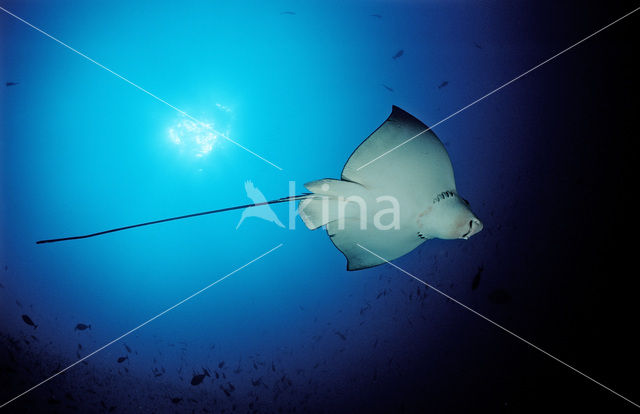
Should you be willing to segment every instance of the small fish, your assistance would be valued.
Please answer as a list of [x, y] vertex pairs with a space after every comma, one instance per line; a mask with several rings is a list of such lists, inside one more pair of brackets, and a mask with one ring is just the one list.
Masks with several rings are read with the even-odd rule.
[[395, 55], [391, 58], [395, 60], [402, 56], [404, 53], [404, 51], [402, 49], [395, 53]]
[[122, 357], [119, 357], [117, 360], [118, 363], [121, 363], [128, 359], [128, 357], [126, 356]]
[[23, 321], [28, 325], [33, 326], [35, 330], [37, 327], [37, 326], [28, 315], [24, 314], [22, 316]]
[[474, 42], [474, 46], [477, 48], [482, 49], [482, 46], [476, 42]]
[[483, 266], [480, 266], [476, 274], [473, 279], [472, 283], [471, 288], [472, 291], [477, 289], [479, 285], [481, 277], [481, 275], [483, 271]]
[[257, 379], [259, 380], [253, 380], [252, 378], [251, 382], [254, 387], [259, 386], [262, 382], [261, 378]]
[[218, 364], [218, 368], [221, 368], [219, 369], [223, 368], [223, 367], [225, 363], [226, 362], [222, 361]]
[[175, 398], [171, 398], [171, 402], [174, 404], [176, 404], [180, 403], [183, 399], [179, 397], [173, 397]]
[[78, 323], [74, 329], [74, 330], [78, 331], [77, 330], [83, 331], [87, 329], [91, 329], [91, 325], [87, 325], [82, 323]]
[[511, 297], [509, 293], [502, 289], [497, 289], [493, 291], [488, 295], [488, 298], [492, 303], [497, 304], [505, 304], [510, 302], [511, 301]]
[[296, 15], [296, 13], [292, 11], [284, 11], [279, 14], [283, 15]]
[[338, 331], [333, 332], [338, 336], [344, 341], [346, 341], [346, 336], [340, 332]]
[[272, 371], [275, 372], [276, 370], [274, 362], [272, 360]]
[[447, 86], [449, 82], [447, 81], [443, 81], [438, 87], [438, 89], [440, 89]]
[[372, 14], [369, 16], [374, 17], [380, 19], [383, 17], [382, 15], [378, 14]]
[[5, 265], [4, 268], [5, 272], [8, 271], [8, 265]]
[[205, 377], [210, 376], [207, 370], [205, 369], [202, 370], [205, 371], [201, 374], [198, 374], [194, 375], [191, 381], [191, 385], [196, 386], [202, 383], [205, 378]]
[[368, 302], [366, 306], [360, 308], [360, 315], [363, 315], [364, 312], [372, 308], [371, 307], [371, 306]]
[[123, 343], [123, 344], [125, 348], [128, 353], [131, 353], [132, 351], [130, 347]]
[[394, 89], [384, 84], [381, 85], [386, 89], [391, 92], [394, 92]]
[[19, 84], [19, 82], [6, 82], [6, 87], [15, 86]]

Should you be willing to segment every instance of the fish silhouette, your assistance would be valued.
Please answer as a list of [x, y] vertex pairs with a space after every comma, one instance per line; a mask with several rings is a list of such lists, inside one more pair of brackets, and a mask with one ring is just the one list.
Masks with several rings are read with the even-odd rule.
[[210, 376], [207, 370], [205, 369], [202, 370], [205, 371], [201, 374], [197, 374], [193, 376], [191, 381], [191, 385], [196, 386], [202, 383], [205, 377]]
[[397, 52], [396, 53], [396, 54], [391, 58], [395, 60], [402, 56], [404, 53], [403, 49], [402, 49]]
[[476, 274], [473, 279], [471, 287], [472, 290], [476, 290], [478, 288], [483, 270], [483, 266], [480, 266]]
[[87, 325], [82, 323], [78, 323], [74, 329], [74, 330], [78, 330], [83, 331], [89, 329], [91, 329], [91, 325]]
[[37, 326], [29, 316], [25, 314], [23, 314], [22, 317], [23, 321], [28, 325], [33, 326], [35, 330], [37, 327]]

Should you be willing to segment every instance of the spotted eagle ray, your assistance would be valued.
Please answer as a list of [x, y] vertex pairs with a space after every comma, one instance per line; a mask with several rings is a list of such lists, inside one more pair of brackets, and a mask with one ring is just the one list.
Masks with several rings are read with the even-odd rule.
[[[128, 229], [198, 216], [279, 203], [300, 201], [299, 213], [306, 226], [312, 230], [324, 226], [332, 242], [347, 258], [347, 270], [358, 270], [378, 265], [405, 255], [429, 239], [467, 239], [482, 230], [482, 223], [471, 210], [468, 202], [457, 193], [451, 161], [445, 147], [432, 130], [416, 118], [395, 105], [387, 120], [357, 147], [344, 166], [340, 179], [322, 179], [306, 183], [305, 188], [310, 192], [269, 201], [202, 212], [121, 227], [85, 235], [37, 241], [38, 244], [87, 238]], [[360, 245], [376, 253], [372, 255]]]

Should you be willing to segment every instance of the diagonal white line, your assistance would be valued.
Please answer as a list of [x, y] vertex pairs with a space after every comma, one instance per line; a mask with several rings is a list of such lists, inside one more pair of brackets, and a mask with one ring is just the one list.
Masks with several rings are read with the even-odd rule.
[[495, 89], [456, 111], [428, 128], [394, 147], [368, 162], [356, 169], [358, 171], [392, 152], [442, 123], [455, 116], [478, 103], [516, 81], [577, 46], [627, 17], [640, 10], [640, 6], [630, 12], [603, 27], [586, 37], [568, 47], [560, 52], [545, 60], [507, 82]]
[[273, 248], [234, 270], [226, 275], [184, 299], [141, 324], [101, 347], [75, 362], [53, 375], [44, 380], [4, 403], [0, 407], [2, 408], [19, 398], [39, 387], [59, 375], [85, 360], [115, 343], [146, 325], [184, 303], [215, 285], [239, 271], [281, 247], [282, 243]]
[[[63, 42], [39, 28], [9, 11], [1, 6], [0, 9], [1, 10], [51, 39], [70, 50], [112, 74], [171, 108], [200, 125], [208, 125], [202, 122], [180, 109], [174, 106], [152, 93], [105, 66]], [[208, 128], [214, 133], [269, 164], [281, 171], [284, 169], [249, 149], [222, 133], [214, 129]]]
[[575, 368], [530, 342], [490, 319], [445, 293], [441, 291], [391, 262], [363, 246], [358, 243], [356, 243], [359, 247], [394, 267], [395, 268], [443, 296], [454, 302], [464, 308], [504, 331], [528, 345], [567, 367], [605, 389], [628, 402], [638, 408], [640, 408], [640, 405], [634, 402], [599, 382]]

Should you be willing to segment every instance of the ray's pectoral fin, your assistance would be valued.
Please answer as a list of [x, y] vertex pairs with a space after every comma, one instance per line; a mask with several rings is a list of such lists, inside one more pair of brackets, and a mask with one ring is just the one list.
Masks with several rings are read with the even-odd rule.
[[[343, 226], [340, 225], [340, 221], [334, 221], [327, 224], [327, 232], [334, 245], [343, 253], [347, 260], [347, 270], [351, 271], [363, 269], [379, 265], [397, 258], [406, 254], [414, 249], [425, 241], [401, 229], [381, 229], [370, 223], [364, 226], [360, 219], [348, 218], [343, 221]], [[381, 256], [379, 257], [372, 254], [360, 246], [364, 247]]]
[[[302, 201], [299, 207], [299, 213], [306, 226], [312, 230], [325, 225], [328, 234], [333, 243], [347, 258], [347, 270], [359, 270], [385, 263], [384, 259], [392, 260], [409, 252], [424, 241], [406, 227], [385, 225], [376, 220], [377, 213], [383, 212], [385, 206], [378, 204], [368, 189], [359, 183], [343, 180], [323, 179], [304, 184], [313, 193], [310, 197]], [[379, 254], [385, 259], [379, 258], [363, 249], [361, 245]]]

